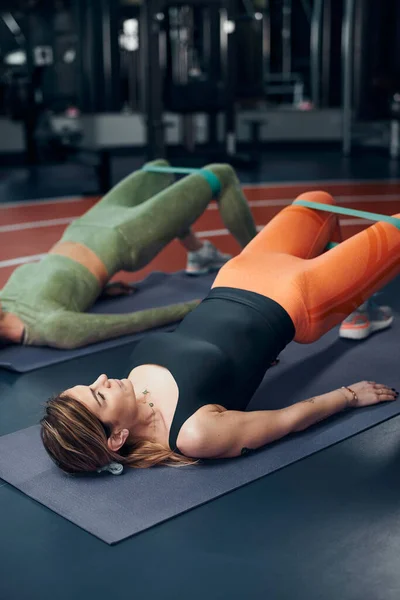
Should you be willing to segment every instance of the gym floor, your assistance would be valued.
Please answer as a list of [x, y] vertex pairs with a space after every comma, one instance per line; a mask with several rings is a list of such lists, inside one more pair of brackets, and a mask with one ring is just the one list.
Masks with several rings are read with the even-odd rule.
[[[1, 543], [0, 600], [69, 600], [138, 597], [170, 599], [257, 599], [396, 600], [400, 597], [400, 475], [400, 417], [391, 420], [112, 547], [104, 543], [0, 481]], [[298, 151], [266, 153], [257, 172], [238, 172], [258, 226], [262, 225], [303, 190], [323, 188], [333, 193], [341, 205], [368, 211], [392, 214], [400, 212], [400, 165], [390, 162], [385, 156], [370, 154], [343, 159], [338, 151]], [[0, 285], [4, 284], [15, 267], [47, 251], [70, 220], [86, 211], [96, 200], [94, 175], [78, 166], [40, 168], [33, 174], [23, 169], [0, 170]], [[22, 375], [0, 371], [0, 436], [35, 424], [41, 416], [41, 406], [48, 395], [79, 382], [88, 383], [100, 373], [112, 371], [115, 377], [124, 377], [129, 345]], [[236, 252], [238, 248], [226, 233], [213, 204], [194, 228], [203, 236], [211, 239], [224, 251]], [[139, 279], [152, 270], [174, 271], [184, 267], [185, 257], [178, 244], [172, 243], [145, 271], [122, 275], [127, 282]], [[400, 281], [395, 281], [384, 290], [383, 300], [400, 313]], [[113, 173], [115, 181], [141, 164], [139, 157], [115, 161]], [[367, 225], [358, 220], [342, 218], [346, 238]], [[378, 347], [378, 337], [371, 346], [371, 362]]]

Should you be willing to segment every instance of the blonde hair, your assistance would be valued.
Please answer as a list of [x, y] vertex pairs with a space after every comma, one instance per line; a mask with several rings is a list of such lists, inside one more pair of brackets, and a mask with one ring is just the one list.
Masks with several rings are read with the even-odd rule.
[[134, 443], [125, 444], [119, 452], [113, 452], [108, 446], [107, 441], [111, 434], [111, 427], [103, 423], [81, 403], [75, 399], [65, 394], [60, 394], [47, 401], [45, 414], [41, 421], [41, 438], [45, 448], [50, 457], [64, 472], [72, 474], [96, 471], [114, 462], [133, 468], [149, 468], [157, 465], [180, 466], [195, 464], [199, 461], [178, 454], [157, 443], [146, 440], [139, 440]]

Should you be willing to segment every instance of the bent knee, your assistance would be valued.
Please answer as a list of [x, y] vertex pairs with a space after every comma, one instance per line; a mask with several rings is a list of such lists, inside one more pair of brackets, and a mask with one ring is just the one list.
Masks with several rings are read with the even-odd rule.
[[306, 192], [297, 197], [296, 200], [303, 200], [311, 202], [325, 204], [336, 205], [336, 202], [332, 195], [327, 192], [323, 191], [309, 191], [311, 192]]
[[222, 164], [216, 163], [214, 164], [206, 165], [203, 169], [210, 171], [218, 178], [221, 183], [222, 187], [226, 187], [238, 181], [236, 173], [234, 169], [231, 165], [227, 164]]

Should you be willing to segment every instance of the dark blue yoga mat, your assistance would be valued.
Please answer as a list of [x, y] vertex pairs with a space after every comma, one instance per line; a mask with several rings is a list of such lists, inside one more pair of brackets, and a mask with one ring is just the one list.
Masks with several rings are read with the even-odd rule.
[[[169, 274], [158, 272], [154, 272], [141, 282], [133, 284], [138, 291], [131, 296], [124, 296], [99, 300], [89, 312], [96, 313], [120, 314], [202, 298], [207, 294], [215, 278], [215, 274], [198, 277], [187, 276], [184, 272]], [[140, 340], [146, 332], [129, 335], [98, 343], [74, 350], [62, 350], [43, 347], [9, 346], [0, 350], [0, 367], [22, 373], [107, 349]], [[174, 324], [160, 329], [165, 331], [174, 329]]]
[[[127, 470], [124, 475], [117, 477], [106, 475], [75, 478], [64, 475], [51, 463], [40, 444], [38, 427], [32, 427], [0, 438], [0, 477], [40, 503], [106, 542], [113, 544], [187, 511], [399, 414], [400, 400], [373, 407], [344, 412], [302, 433], [291, 436], [245, 457], [213, 462], [187, 468], [158, 468], [146, 470]], [[313, 345], [301, 346], [293, 343], [281, 354], [281, 364], [270, 369], [248, 409], [276, 408], [365, 379], [378, 380], [400, 390], [400, 372], [398, 367], [400, 324], [396, 319], [394, 327], [361, 343], [338, 340], [336, 329]], [[260, 499], [267, 506], [268, 498]]]

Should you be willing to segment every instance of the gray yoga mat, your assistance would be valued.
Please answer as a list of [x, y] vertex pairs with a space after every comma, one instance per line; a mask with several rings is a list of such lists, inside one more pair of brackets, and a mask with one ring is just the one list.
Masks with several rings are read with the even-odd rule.
[[[89, 312], [96, 313], [121, 314], [205, 297], [215, 278], [215, 274], [198, 277], [187, 276], [184, 272], [169, 274], [158, 272], [154, 272], [144, 280], [134, 285], [138, 291], [130, 296], [124, 296], [99, 300]], [[100, 351], [140, 340], [147, 332], [137, 333], [98, 343], [74, 350], [64, 350], [42, 347], [8, 346], [0, 350], [0, 367], [22, 373]], [[158, 329], [165, 331], [172, 330], [175, 325], [171, 325]]]
[[[145, 470], [127, 470], [124, 475], [117, 477], [106, 475], [75, 478], [64, 475], [50, 462], [40, 444], [38, 427], [32, 427], [0, 438], [0, 477], [37, 501], [109, 544], [113, 544], [187, 511], [375, 425], [400, 413], [400, 400], [376, 406], [342, 413], [300, 434], [294, 435], [247, 456], [229, 460], [215, 461], [187, 468], [160, 468]], [[361, 343], [346, 342], [337, 338], [337, 331], [332, 331], [314, 345], [302, 346], [293, 343], [282, 353], [280, 365], [270, 369], [248, 409], [276, 408], [365, 379], [377, 380], [400, 390], [400, 372], [398, 368], [400, 326], [396, 320], [394, 327]]]

